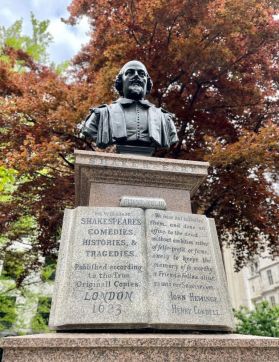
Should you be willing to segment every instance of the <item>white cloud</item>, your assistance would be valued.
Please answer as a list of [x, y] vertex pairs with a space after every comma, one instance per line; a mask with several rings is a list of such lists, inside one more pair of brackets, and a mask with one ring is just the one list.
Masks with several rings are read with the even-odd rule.
[[82, 44], [86, 43], [88, 39], [88, 35], [85, 34], [89, 31], [88, 21], [84, 17], [76, 26], [67, 25], [61, 21], [61, 17], [66, 18], [70, 15], [67, 10], [67, 6], [71, 3], [71, 0], [0, 0], [0, 25], [7, 27], [11, 25], [18, 19], [23, 18], [23, 32], [30, 35], [32, 29], [30, 21], [30, 12], [32, 11], [37, 19], [42, 20], [50, 20], [49, 32], [53, 35], [54, 41], [49, 47], [48, 52], [50, 56], [50, 60], [59, 63], [65, 60], [71, 59], [79, 50]]
[[89, 29], [89, 27], [87, 19], [83, 19], [79, 24], [73, 27], [64, 23], [59, 19], [52, 18], [50, 23], [49, 30], [54, 39], [54, 43], [50, 45], [49, 50], [51, 59], [56, 62], [61, 62], [61, 61], [69, 59], [79, 51], [82, 45], [86, 43], [88, 39], [87, 33]]
[[[4, 7], [0, 9], [0, 21], [1, 19], [2, 18], [6, 20], [6, 22], [13, 23], [17, 20], [17, 18], [15, 14], [12, 10], [7, 7]], [[5, 25], [4, 23], [3, 25]]]

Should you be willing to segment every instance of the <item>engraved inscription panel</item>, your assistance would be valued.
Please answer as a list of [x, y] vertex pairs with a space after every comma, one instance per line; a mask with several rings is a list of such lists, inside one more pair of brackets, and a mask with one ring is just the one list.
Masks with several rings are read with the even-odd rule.
[[73, 210], [66, 210], [64, 220], [53, 302], [50, 315], [50, 325], [59, 329], [130, 328], [142, 327], [191, 329], [233, 330], [233, 317], [230, 305], [214, 221], [204, 216], [168, 211], [150, 209], [145, 211], [139, 208], [113, 207], [79, 207]]
[[167, 323], [180, 324], [186, 323], [190, 325], [221, 325], [230, 319], [231, 312], [228, 310], [225, 286], [219, 276], [214, 249], [213, 241], [210, 234], [208, 220], [205, 216], [173, 212], [164, 212], [157, 210], [146, 210], [147, 241], [149, 285], [149, 303], [152, 307], [152, 323], [161, 324]]
[[120, 200], [120, 206], [123, 207], [130, 207], [146, 209], [158, 209], [165, 210], [166, 208], [166, 203], [164, 199], [160, 198], [152, 198], [142, 197], [122, 196]]
[[75, 235], [73, 243], [68, 290], [68, 317], [72, 324], [79, 324], [134, 323], [146, 322], [146, 313], [144, 285], [146, 284], [145, 277], [144, 238], [144, 213], [141, 209], [117, 208], [88, 208], [79, 207], [77, 211], [75, 222]]
[[94, 154], [94, 156], [90, 158], [88, 163], [92, 165], [99, 166], [107, 166], [137, 169], [141, 169], [154, 170], [174, 172], [189, 173], [198, 173], [203, 175], [207, 174], [208, 163], [204, 162], [201, 166], [197, 161], [196, 164], [184, 161], [183, 163], [179, 160], [172, 160], [168, 163], [166, 160], [163, 162], [159, 159], [150, 159], [146, 160], [133, 158], [134, 159], [129, 159], [125, 158], [112, 156], [107, 154], [105, 156], [98, 154]]

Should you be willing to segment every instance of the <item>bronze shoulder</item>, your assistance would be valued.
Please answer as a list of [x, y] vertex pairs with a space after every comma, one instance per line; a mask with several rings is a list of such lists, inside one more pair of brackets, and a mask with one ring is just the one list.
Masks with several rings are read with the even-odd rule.
[[174, 114], [170, 112], [163, 108], [161, 108], [161, 111], [167, 116], [168, 116], [169, 119], [172, 119], [176, 116]]
[[90, 108], [90, 114], [95, 113], [95, 114], [99, 114], [100, 113], [100, 109], [107, 107], [107, 105], [105, 104], [101, 104], [103, 105], [98, 105], [100, 106]]
[[169, 112], [165, 109], [161, 107], [161, 111], [164, 113], [166, 113], [170, 114], [170, 112]]

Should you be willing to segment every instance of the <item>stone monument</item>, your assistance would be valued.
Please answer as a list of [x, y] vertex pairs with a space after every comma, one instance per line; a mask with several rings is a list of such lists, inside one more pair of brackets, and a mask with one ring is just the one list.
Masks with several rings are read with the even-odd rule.
[[202, 162], [184, 161], [131, 155], [122, 155], [81, 151], [76, 151], [76, 186], [77, 208], [65, 212], [55, 288], [51, 313], [50, 326], [58, 330], [115, 329], [176, 329], [232, 331], [233, 321], [214, 221], [203, 216], [191, 214], [190, 196], [206, 176], [208, 164]]
[[114, 103], [93, 108], [83, 124], [80, 134], [104, 148], [115, 143], [120, 154], [113, 154], [76, 151], [76, 209], [65, 211], [54, 295], [50, 318], [50, 326], [57, 330], [118, 329], [170, 329], [232, 331], [234, 324], [214, 221], [203, 216], [191, 214], [190, 198], [206, 175], [208, 164], [201, 162], [169, 160], [142, 156], [147, 148], [150, 155], [157, 147], [168, 147], [178, 140], [173, 120], [173, 115], [145, 100], [145, 95], [151, 90], [152, 81], [144, 65], [136, 60], [125, 64], [117, 77], [115, 86], [121, 97]]
[[[111, 105], [103, 105], [91, 110], [81, 129], [82, 136], [94, 141], [101, 149], [116, 143], [118, 154], [75, 150], [76, 209], [65, 209], [53, 299], [50, 317], [50, 326], [61, 333], [9, 338], [2, 343], [5, 361], [74, 361], [78, 360], [111, 361], [181, 360], [198, 361], [220, 360], [225, 361], [245, 360], [256, 361], [266, 361], [279, 361], [278, 339], [233, 335], [234, 323], [214, 220], [201, 215], [192, 214], [190, 199], [207, 175], [208, 163], [150, 157], [158, 147], [168, 147], [178, 141], [172, 114], [161, 108], [157, 108], [145, 99], [145, 95], [151, 90], [152, 82], [144, 65], [136, 60], [123, 65], [115, 83], [121, 97]], [[179, 331], [194, 331], [201, 334], [167, 334], [166, 330]], [[117, 334], [114, 330], [129, 331], [129, 334]], [[82, 331], [92, 331], [83, 335]], [[103, 331], [102, 335], [95, 330]]]

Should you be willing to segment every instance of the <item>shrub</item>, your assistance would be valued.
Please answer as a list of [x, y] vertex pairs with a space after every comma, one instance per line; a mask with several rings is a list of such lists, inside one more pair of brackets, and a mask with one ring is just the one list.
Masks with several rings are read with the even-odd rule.
[[238, 310], [235, 310], [234, 313], [237, 320], [236, 332], [242, 334], [246, 334], [262, 336], [279, 337], [279, 305], [275, 306], [270, 306], [267, 301], [263, 301], [255, 306], [255, 310], [250, 310], [246, 307], [242, 307]]

